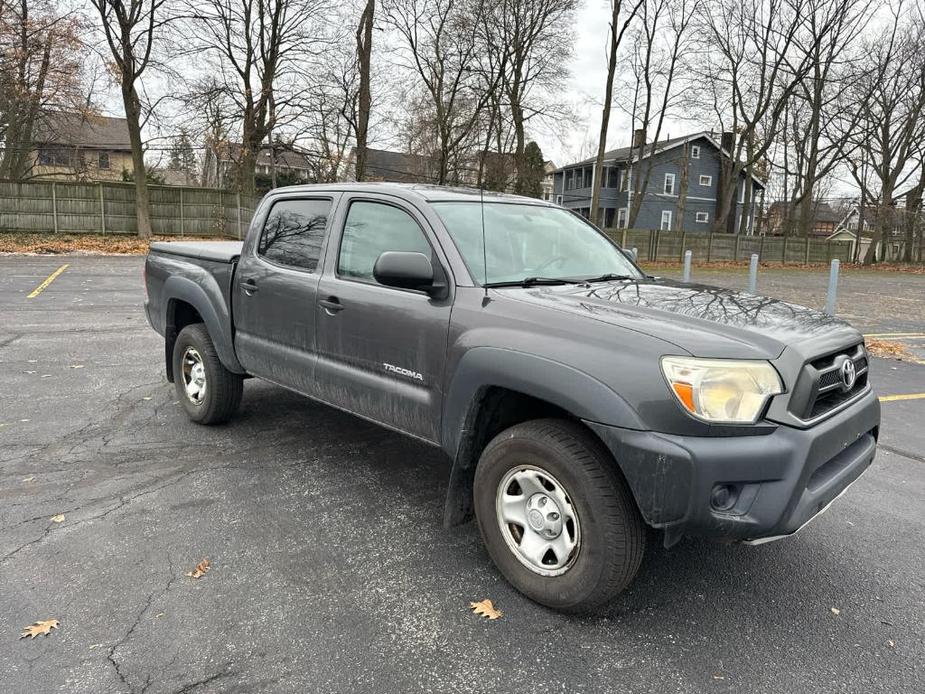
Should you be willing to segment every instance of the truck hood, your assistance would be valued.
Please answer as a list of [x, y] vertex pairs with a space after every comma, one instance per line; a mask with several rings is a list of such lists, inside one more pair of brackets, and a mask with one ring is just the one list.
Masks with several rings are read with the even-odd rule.
[[695, 356], [725, 358], [754, 358], [775, 359], [789, 346], [809, 358], [862, 341], [860, 333], [848, 324], [822, 312], [776, 299], [728, 289], [696, 284], [686, 284], [662, 278], [648, 278], [643, 280], [526, 288], [508, 288], [496, 290], [508, 298], [582, 316], [659, 338]]

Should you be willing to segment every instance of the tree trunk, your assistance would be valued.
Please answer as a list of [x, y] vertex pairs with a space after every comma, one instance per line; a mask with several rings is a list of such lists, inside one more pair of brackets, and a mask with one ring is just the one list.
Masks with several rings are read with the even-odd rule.
[[679, 231], [683, 230], [683, 224], [687, 201], [689, 178], [689, 144], [684, 144], [683, 149], [682, 158], [680, 163], [679, 192], [677, 207], [677, 218], [674, 224], [675, 230]]
[[598, 148], [593, 169], [592, 196], [589, 218], [592, 224], [598, 225], [598, 213], [600, 202], [604, 157], [606, 150], [606, 143], [609, 126], [610, 114], [612, 106], [613, 90], [619, 38], [617, 23], [620, 3], [615, 2], [610, 29], [608, 63], [604, 102], [600, 126]]
[[371, 104], [370, 73], [373, 23], [375, 11], [375, 0], [367, 0], [362, 14], [357, 32], [357, 48], [360, 78], [358, 101], [355, 165], [355, 177], [357, 181], [364, 181], [366, 170], [369, 115]]
[[135, 187], [137, 231], [138, 238], [149, 239], [152, 234], [150, 215], [150, 202], [144, 160], [144, 154], [140, 128], [140, 102], [133, 84], [129, 83], [122, 86], [123, 101], [132, 153], [133, 169], [133, 176]]

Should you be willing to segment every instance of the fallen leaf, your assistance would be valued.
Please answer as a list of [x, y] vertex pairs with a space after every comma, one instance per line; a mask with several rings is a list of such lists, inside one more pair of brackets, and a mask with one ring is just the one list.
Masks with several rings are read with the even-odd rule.
[[840, 610], [837, 608], [833, 607], [832, 606], [831, 611], [835, 616], [838, 616], [840, 614]]
[[48, 635], [52, 629], [55, 629], [59, 627], [59, 621], [55, 619], [49, 619], [51, 620], [38, 621], [31, 625], [25, 628], [20, 637], [21, 638], [29, 637], [32, 639], [39, 635]]
[[711, 677], [715, 680], [723, 680], [725, 679], [724, 675], [723, 675], [719, 673], [714, 673]]
[[38, 373], [34, 370], [28, 370], [23, 373], [29, 374], [33, 374]]
[[71, 365], [70, 368], [75, 369], [80, 369], [84, 368], [84, 365], [80, 364], [74, 364], [76, 365]]
[[887, 643], [888, 647], [893, 648], [894, 648], [895, 644], [896, 643], [892, 640], [888, 640]]
[[197, 564], [194, 570], [190, 572], [186, 572], [185, 575], [192, 578], [197, 579], [206, 574], [210, 567], [210, 561], [206, 558]]
[[144, 396], [142, 399], [145, 401], [150, 401], [152, 398], [152, 396]]
[[29, 363], [37, 363], [37, 360], [35, 359], [30, 359], [26, 361]]
[[22, 423], [26, 423], [30, 421], [30, 419], [26, 418], [18, 420]]
[[52, 377], [52, 375], [50, 374], [43, 374], [41, 377], [42, 379]]
[[65, 515], [63, 514], [59, 514], [52, 516], [50, 520], [55, 523], [62, 523], [65, 519]]
[[498, 619], [502, 616], [502, 612], [496, 609], [490, 599], [486, 599], [479, 602], [471, 602], [470, 606], [474, 613], [480, 616], [483, 616], [490, 620]]
[[34, 476], [30, 476], [23, 479], [23, 483], [30, 483], [34, 481], [35, 479], [35, 477]]

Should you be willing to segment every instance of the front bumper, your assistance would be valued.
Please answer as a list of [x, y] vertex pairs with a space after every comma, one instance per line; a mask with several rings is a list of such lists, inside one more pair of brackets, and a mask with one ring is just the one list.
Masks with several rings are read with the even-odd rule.
[[857, 403], [807, 430], [780, 425], [767, 435], [708, 437], [679, 436], [646, 431], [635, 431], [587, 422], [609, 448], [629, 483], [643, 517], [650, 526], [666, 529], [666, 545], [687, 534], [730, 540], [773, 539], [794, 533], [824, 509], [864, 472], [874, 459], [880, 423], [880, 402], [870, 390]]

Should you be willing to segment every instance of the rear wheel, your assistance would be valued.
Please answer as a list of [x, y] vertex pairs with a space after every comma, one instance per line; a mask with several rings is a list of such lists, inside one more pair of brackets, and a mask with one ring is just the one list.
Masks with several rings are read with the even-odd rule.
[[474, 480], [475, 509], [482, 538], [493, 561], [512, 584], [531, 599], [555, 609], [572, 612], [588, 612], [611, 600], [631, 582], [641, 563], [645, 542], [645, 527], [627, 485], [607, 450], [592, 434], [576, 422], [548, 419], [517, 424], [494, 438], [482, 452]]
[[179, 400], [191, 420], [203, 424], [215, 424], [227, 421], [237, 410], [243, 394], [243, 377], [227, 370], [219, 359], [207, 330], [202, 323], [185, 326], [181, 331], [174, 345], [173, 360], [174, 383]]

